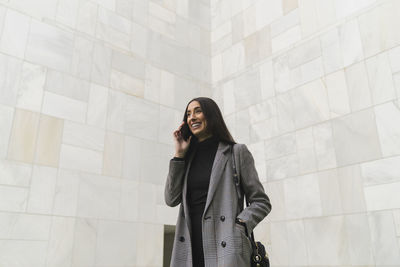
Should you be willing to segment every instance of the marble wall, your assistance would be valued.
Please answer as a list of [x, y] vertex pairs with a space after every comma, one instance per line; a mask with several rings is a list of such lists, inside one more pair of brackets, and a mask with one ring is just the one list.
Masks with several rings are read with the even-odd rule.
[[400, 1], [356, 0], [211, 0], [211, 51], [213, 96], [223, 107], [225, 117], [237, 141], [248, 145], [254, 156], [258, 171], [272, 202], [272, 212], [256, 229], [256, 236], [267, 243], [273, 266], [400, 266], [400, 30]]
[[211, 11], [209, 0], [0, 0], [0, 266], [15, 267], [162, 267], [163, 224], [175, 224], [177, 211], [164, 205], [163, 191], [169, 159], [174, 155], [172, 133], [182, 118], [185, 105], [190, 98], [200, 95], [211, 95], [210, 33], [211, 29]]

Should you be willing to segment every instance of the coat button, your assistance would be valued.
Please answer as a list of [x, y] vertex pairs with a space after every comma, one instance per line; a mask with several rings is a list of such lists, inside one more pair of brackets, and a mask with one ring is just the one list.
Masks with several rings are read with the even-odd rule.
[[222, 247], [225, 247], [226, 246], [226, 242], [224, 241], [222, 241], [221, 244]]
[[222, 215], [220, 218], [220, 219], [222, 222], [225, 221], [225, 216]]
[[182, 236], [180, 236], [179, 241], [184, 242], [185, 240], [186, 239]]

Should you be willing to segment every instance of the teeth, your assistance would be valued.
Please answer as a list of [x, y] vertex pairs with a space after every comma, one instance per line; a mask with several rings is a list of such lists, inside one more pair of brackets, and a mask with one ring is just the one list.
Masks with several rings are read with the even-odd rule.
[[194, 128], [199, 126], [201, 124], [199, 123], [195, 123], [193, 124], [192, 125], [193, 129]]

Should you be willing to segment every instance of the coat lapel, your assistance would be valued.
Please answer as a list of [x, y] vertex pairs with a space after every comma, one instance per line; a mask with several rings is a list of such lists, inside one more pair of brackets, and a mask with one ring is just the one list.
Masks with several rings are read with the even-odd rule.
[[205, 214], [211, 202], [222, 176], [222, 174], [225, 168], [224, 168], [227, 162], [229, 156], [230, 155], [226, 152], [229, 151], [229, 144], [220, 141], [218, 147], [213, 164], [210, 177], [210, 182], [207, 197], [206, 203], [203, 215]]

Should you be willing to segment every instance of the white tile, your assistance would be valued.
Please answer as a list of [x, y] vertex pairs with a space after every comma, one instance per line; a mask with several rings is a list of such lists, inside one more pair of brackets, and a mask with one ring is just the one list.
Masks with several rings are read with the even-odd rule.
[[16, 240], [20, 239], [27, 240], [38, 240], [46, 241], [49, 237], [49, 231], [51, 224], [51, 216], [44, 216], [27, 214], [17, 213], [6, 213], [0, 212], [0, 239], [7, 239]]
[[67, 0], [60, 0], [58, 3], [57, 7], [56, 18], [57, 21], [72, 28], [75, 28], [78, 12], [78, 10], [80, 2], [79, 0], [71, 0], [73, 1]]
[[123, 166], [122, 173], [122, 177], [126, 179], [139, 181], [140, 177], [141, 161], [141, 156], [140, 139], [128, 136], [125, 136], [124, 145], [125, 143], [124, 150]]
[[163, 261], [163, 257], [161, 251], [163, 251], [163, 238], [164, 226], [159, 224], [139, 224], [136, 238], [139, 240], [143, 240], [148, 238], [152, 242], [145, 242], [138, 246], [136, 246], [136, 264], [139, 266], [149, 266], [151, 263], [157, 266], [161, 266]]
[[388, 51], [387, 53], [390, 65], [392, 73], [395, 73], [400, 71], [400, 46], [398, 46]]
[[94, 0], [94, 2], [101, 6], [106, 8], [112, 11], [115, 11], [116, 1], [117, 0]]
[[[148, 183], [160, 184], [164, 184], [165, 179], [163, 177], [168, 171], [168, 161], [172, 158], [172, 154], [173, 150], [170, 145], [166, 145], [143, 140], [141, 143], [141, 173], [140, 177], [141, 181]], [[154, 166], [159, 166], [156, 168], [152, 167]]]
[[377, 211], [387, 209], [396, 209], [400, 208], [400, 198], [397, 193], [400, 189], [400, 182], [393, 182], [395, 183], [390, 183], [375, 185], [368, 186], [364, 188], [365, 195], [367, 208], [368, 211]]
[[134, 181], [122, 180], [121, 183], [121, 191], [120, 208], [120, 212], [119, 217], [121, 220], [128, 221], [137, 221], [139, 216], [139, 208], [138, 204], [139, 200], [138, 201], [139, 193], [139, 186], [138, 182]]
[[0, 210], [2, 211], [23, 212], [26, 210], [27, 201], [29, 190], [26, 188], [18, 187], [4, 186], [0, 186]]
[[0, 51], [7, 54], [20, 58], [24, 58], [25, 49], [28, 37], [30, 18], [20, 13], [15, 12], [11, 9], [8, 9], [5, 16], [4, 25], [0, 41]]
[[338, 178], [340, 189], [340, 193], [343, 211], [345, 213], [349, 213], [366, 212], [366, 206], [363, 185], [362, 177], [360, 173], [359, 165], [351, 165], [337, 169], [338, 174]]
[[52, 225], [50, 232], [50, 237], [48, 243], [47, 255], [46, 264], [47, 267], [66, 267], [71, 266], [72, 253], [74, 237], [75, 218], [57, 217], [53, 217]]
[[233, 80], [230, 80], [228, 81], [222, 85], [223, 97], [224, 104], [223, 105], [223, 111], [224, 115], [230, 114], [234, 112], [236, 109], [235, 101], [234, 88]]
[[127, 100], [126, 95], [120, 92], [117, 92], [113, 90], [109, 90], [108, 94], [108, 98], [107, 117], [106, 127], [108, 130], [112, 130], [121, 133], [123, 133], [125, 128], [125, 111]]
[[85, 80], [90, 80], [91, 73], [92, 59], [93, 50], [94, 46], [93, 41], [88, 39], [81, 36], [75, 36], [74, 45], [73, 56], [70, 69], [71, 69], [71, 74]]
[[273, 198], [273, 203], [274, 207], [268, 215], [268, 218], [271, 222], [281, 220], [285, 220], [286, 218], [286, 207], [284, 191], [284, 180], [283, 181], [279, 181], [269, 182], [266, 187], [265, 185], [266, 194], [270, 197], [271, 201]]
[[155, 221], [157, 216], [155, 206], [156, 208], [157, 193], [156, 189], [156, 185], [148, 183], [142, 182], [140, 183], [139, 183], [138, 206], [141, 207], [138, 211], [139, 218], [138, 218], [140, 222], [145, 222], [150, 223]]
[[288, 60], [289, 68], [293, 69], [294, 68], [307, 63], [321, 56], [321, 51], [320, 42], [318, 38], [315, 38], [311, 40], [292, 49], [288, 51]]
[[95, 262], [98, 265], [107, 266], [107, 265], [130, 266], [135, 265], [138, 232], [136, 223], [132, 223], [108, 221], [99, 221], [97, 227], [98, 230], [97, 235], [97, 240]]
[[294, 116], [296, 129], [307, 126], [329, 119], [329, 109], [327, 93], [325, 88], [320, 79], [315, 81], [307, 84], [298, 88], [294, 89], [291, 93], [293, 101]]
[[258, 104], [252, 105], [249, 108], [250, 123], [255, 123], [268, 119], [270, 119], [276, 116], [276, 103], [275, 99], [271, 98]]
[[31, 178], [32, 168], [29, 164], [20, 163], [12, 161], [0, 160], [0, 184], [7, 185], [11, 185], [29, 187]]
[[95, 256], [97, 228], [97, 220], [93, 219], [83, 218], [81, 219], [76, 219], [75, 229], [74, 236], [74, 242], [72, 256], [72, 266], [93, 266], [95, 263]]
[[311, 265], [324, 265], [328, 262], [333, 265], [345, 265], [350, 263], [348, 247], [348, 242], [346, 236], [346, 231], [343, 216], [332, 216], [330, 217], [324, 217], [313, 219], [308, 219], [304, 221], [305, 230], [305, 234], [307, 237], [307, 248], [309, 263]]
[[254, 7], [255, 5], [256, 29], [258, 30], [262, 29], [262, 28], [281, 17], [283, 13], [282, 6], [282, 4], [280, 0], [273, 0], [271, 1], [256, 1]]
[[373, 249], [374, 254], [375, 264], [381, 266], [395, 266], [400, 264], [399, 245], [397, 241], [393, 218], [391, 211], [381, 211], [379, 212], [372, 213], [369, 216], [369, 222], [371, 234], [372, 238], [371, 238]]
[[30, 186], [30, 190], [27, 208], [28, 212], [32, 213], [51, 214], [52, 212], [54, 198], [56, 186], [57, 176], [57, 170], [58, 169], [36, 165], [34, 165], [32, 179]]
[[318, 27], [320, 29], [326, 28], [330, 25], [336, 22], [337, 17], [335, 7], [335, 0], [327, 0], [323, 1], [315, 1], [315, 7], [317, 15]]
[[[332, 121], [333, 136], [337, 162], [338, 166], [361, 162], [376, 159], [381, 157], [381, 153], [375, 121], [374, 115], [372, 109], [368, 109], [353, 114], [338, 118]], [[364, 145], [368, 143], [368, 146]]]
[[85, 122], [86, 117], [87, 103], [63, 96], [49, 92], [45, 92], [44, 97], [42, 109], [43, 113], [48, 115], [78, 122]]
[[369, 86], [366, 68], [363, 61], [353, 65], [345, 69], [345, 72], [348, 89], [348, 92], [350, 107], [353, 112], [358, 110], [363, 109], [372, 105], [372, 99], [370, 91]]
[[340, 42], [342, 50], [343, 61], [344, 67], [351, 65], [359, 61], [363, 58], [363, 49], [360, 36], [357, 20], [352, 20], [344, 24], [339, 26], [338, 30], [339, 34]]
[[78, 147], [64, 144], [61, 145], [60, 160], [60, 167], [74, 170], [78, 170], [91, 173], [100, 174], [102, 170], [103, 156], [102, 152], [92, 150]]
[[272, 53], [275, 53], [274, 54], [279, 51], [289, 47], [302, 39], [302, 35], [300, 26], [294, 26], [286, 31], [272, 38], [271, 43], [272, 41]]
[[300, 13], [300, 22], [302, 32], [302, 36], [307, 36], [315, 32], [318, 28], [318, 24], [316, 8], [316, 0], [300, 0], [298, 4]]
[[18, 267], [29, 267], [34, 266], [41, 267], [45, 267], [46, 261], [46, 257], [47, 241], [37, 241], [15, 240], [0, 240], [0, 249], [2, 252], [0, 255], [0, 264], [4, 266], [9, 266], [11, 262], [15, 262], [18, 258]]
[[294, 106], [293, 102], [292, 95], [291, 93], [288, 93], [277, 96], [276, 101], [277, 110], [278, 126], [279, 132], [285, 132], [292, 131], [295, 129], [294, 118]]
[[64, 123], [63, 132], [62, 143], [79, 147], [84, 148], [100, 151], [104, 151], [104, 145], [105, 131], [94, 127], [83, 124], [73, 122], [66, 120]]
[[307, 128], [296, 131], [296, 149], [298, 161], [299, 174], [303, 174], [317, 171], [317, 162], [316, 155], [314, 147], [314, 142], [313, 138], [312, 127]]
[[5, 158], [7, 154], [9, 140], [12, 128], [12, 125], [14, 112], [13, 108], [1, 105], [0, 106], [0, 126], [1, 124], [0, 133], [0, 156], [1, 158]]
[[334, 28], [320, 35], [320, 39], [321, 43], [322, 54], [324, 69], [325, 73], [330, 73], [338, 70], [343, 67], [343, 61], [342, 50], [339, 35], [338, 28]]
[[182, 116], [183, 118], [182, 112], [166, 107], [160, 106], [160, 122], [159, 129], [163, 129], [161, 130], [160, 130], [158, 135], [158, 139], [160, 142], [172, 145], [174, 144], [174, 140], [172, 135], [174, 131], [175, 131], [182, 121]]
[[112, 89], [119, 90], [125, 93], [130, 95], [135, 96], [142, 98], [144, 97], [144, 93], [145, 87], [144, 80], [133, 77], [122, 72], [117, 71], [112, 69], [111, 74], [110, 85]]
[[325, 171], [317, 173], [318, 177], [319, 187], [321, 199], [322, 215], [327, 216], [343, 214], [341, 199], [337, 197], [340, 195], [340, 188], [338, 180], [337, 170], [335, 169]]
[[42, 66], [31, 64], [27, 62], [24, 62], [22, 67], [21, 76], [20, 86], [17, 99], [16, 107], [33, 111], [40, 112], [41, 108], [44, 91], [44, 87], [46, 76], [46, 69]]
[[368, 58], [365, 63], [366, 65], [369, 80], [369, 84], [371, 91], [372, 100], [375, 105], [392, 100], [396, 98], [396, 94], [392, 78], [392, 73], [391, 68], [389, 62], [387, 53], [381, 53], [374, 57]]
[[120, 180], [111, 177], [92, 175], [86, 175], [81, 180], [79, 188], [78, 206], [77, 213], [78, 217], [99, 218], [113, 219], [118, 217], [119, 211], [119, 207], [121, 184]]
[[86, 1], [81, 1], [79, 7], [77, 17], [76, 27], [78, 31], [80, 31], [90, 35], [94, 35], [95, 33], [97, 17], [98, 9], [98, 5], [91, 1], [84, 0]]
[[299, 13], [298, 9], [296, 9], [281, 18], [276, 21], [271, 23], [271, 37], [274, 37], [297, 25], [300, 23], [299, 14]]
[[361, 9], [366, 7], [374, 3], [377, 0], [347, 0], [349, 1], [343, 0], [337, 0], [339, 1], [335, 1], [336, 13], [337, 11], [338, 18], [343, 18], [349, 16], [354, 13]]
[[27, 0], [8, 0], [9, 4], [15, 9], [20, 10], [29, 15], [39, 20], [44, 19], [54, 19], [56, 12], [57, 2], [50, 0], [38, 0], [34, 2]]
[[[260, 74], [258, 70], [252, 70], [243, 74], [235, 79], [234, 83], [235, 105], [237, 109], [241, 109], [257, 103], [261, 98], [260, 78]], [[246, 90], [242, 89], [246, 88]]]
[[129, 55], [113, 51], [111, 64], [112, 68], [121, 72], [123, 72], [130, 75], [131, 76], [143, 79], [145, 78], [145, 65], [144, 61], [143, 61], [138, 58], [130, 56]]
[[294, 134], [293, 133], [289, 133], [289, 134], [282, 135], [275, 138], [271, 139], [265, 141], [265, 151], [266, 159], [272, 159], [277, 158], [288, 155], [293, 154], [296, 152], [296, 138]]
[[284, 183], [284, 187], [287, 216], [288, 219], [302, 218], [307, 217], [322, 216], [322, 209], [320, 197], [320, 190], [318, 184], [318, 176], [314, 174], [310, 174], [306, 175], [288, 179], [286, 179]]
[[374, 161], [368, 162], [361, 164], [361, 170], [364, 183], [365, 187], [366, 186], [390, 183], [400, 182], [400, 171], [398, 167], [400, 162], [400, 158], [399, 156], [393, 157], [381, 159]]
[[159, 106], [150, 102], [134, 97], [128, 97], [127, 100], [126, 107], [124, 115], [125, 119], [125, 133], [131, 136], [140, 137], [149, 140], [156, 140], [158, 136], [159, 114]]
[[122, 165], [124, 145], [124, 137], [120, 134], [109, 132], [106, 133], [104, 144], [103, 170], [103, 174], [106, 175], [116, 177], [121, 177], [122, 169]]
[[271, 258], [271, 266], [287, 266], [289, 261], [289, 251], [290, 245], [288, 239], [288, 233], [287, 228], [285, 222], [278, 222], [274, 223], [271, 223], [271, 252], [270, 250]]
[[16, 103], [19, 86], [21, 69], [22, 69], [22, 61], [6, 55], [0, 54], [0, 103], [9, 106], [14, 107]]
[[274, 77], [272, 61], [267, 61], [260, 66], [260, 77], [261, 95], [263, 100], [267, 99], [271, 97], [275, 96], [274, 81]]
[[50, 25], [32, 20], [30, 30], [28, 42], [25, 54], [26, 59], [39, 64], [62, 71], [67, 72], [69, 69], [73, 52], [73, 34]]
[[147, 28], [135, 23], [132, 23], [131, 27], [132, 29], [131, 38], [130, 51], [136, 55], [140, 57], [145, 58], [147, 53], [148, 37], [148, 30]]
[[388, 103], [380, 105], [374, 107], [379, 138], [382, 151], [382, 155], [386, 157], [386, 156], [399, 155], [400, 153], [400, 112], [399, 107], [392, 102], [388, 102]]
[[350, 113], [350, 108], [348, 92], [345, 75], [343, 70], [341, 70], [330, 74], [324, 77], [323, 81], [326, 85], [328, 97], [330, 113], [330, 117], [333, 118]]
[[82, 79], [79, 79], [73, 76], [62, 73], [57, 71], [49, 70], [47, 73], [46, 80], [45, 89], [50, 92], [68, 97], [77, 100], [86, 102], [88, 99], [90, 86], [89, 82]]
[[107, 113], [108, 99], [108, 88], [92, 83], [90, 87], [88, 106], [87, 113], [87, 121], [88, 125], [91, 125], [100, 128], [105, 128], [106, 126]]
[[313, 134], [315, 146], [315, 151], [318, 169], [320, 170], [325, 169], [336, 168], [336, 156], [333, 139], [332, 132], [332, 128], [330, 123], [326, 122], [313, 127]]
[[95, 44], [93, 54], [93, 62], [91, 76], [92, 81], [107, 87], [109, 85], [111, 72], [111, 68], [112, 50], [107, 47], [103, 46], [99, 44]]
[[70, 216], [76, 216], [77, 205], [79, 189], [80, 176], [78, 172], [60, 169], [58, 174], [54, 200], [53, 210], [53, 214], [59, 215]]
[[288, 257], [290, 265], [308, 265], [307, 252], [307, 238], [305, 235], [304, 225], [303, 221], [299, 220], [297, 221], [289, 221], [286, 225], [287, 229], [288, 243], [289, 251], [291, 252], [289, 257]]

